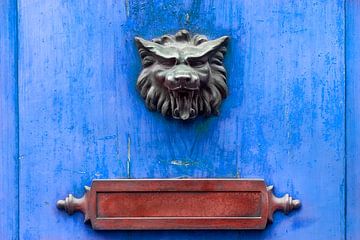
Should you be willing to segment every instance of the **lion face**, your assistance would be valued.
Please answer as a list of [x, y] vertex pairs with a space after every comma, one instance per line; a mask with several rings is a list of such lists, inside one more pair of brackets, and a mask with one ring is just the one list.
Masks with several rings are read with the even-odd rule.
[[226, 49], [228, 37], [225, 36], [215, 40], [208, 41], [206, 37], [201, 35], [196, 35], [192, 37], [186, 30], [182, 30], [174, 35], [165, 35], [160, 38], [149, 41], [136, 37], [135, 39], [142, 61], [143, 68], [137, 80], [137, 87], [145, 101], [147, 106], [151, 110], [160, 112], [165, 116], [171, 116], [176, 119], [180, 119], [185, 120], [194, 118], [200, 114], [210, 115], [219, 113], [219, 108], [223, 98], [227, 97], [226, 71], [223, 65], [223, 60]]

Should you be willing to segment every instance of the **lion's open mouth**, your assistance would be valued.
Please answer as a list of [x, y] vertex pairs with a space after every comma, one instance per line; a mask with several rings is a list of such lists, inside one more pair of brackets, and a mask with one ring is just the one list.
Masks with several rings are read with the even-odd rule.
[[185, 120], [193, 118], [197, 115], [196, 108], [196, 103], [197, 97], [196, 90], [170, 90], [171, 107], [173, 118]]

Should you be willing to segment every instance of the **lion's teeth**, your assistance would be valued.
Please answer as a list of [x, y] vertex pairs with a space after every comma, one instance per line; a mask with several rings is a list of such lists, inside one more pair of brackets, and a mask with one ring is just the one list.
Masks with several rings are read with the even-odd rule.
[[197, 115], [197, 112], [194, 107], [193, 104], [195, 93], [194, 91], [178, 91], [174, 90], [176, 91], [170, 91], [170, 96], [171, 104], [172, 114], [174, 118], [180, 118], [184, 120], [186, 120], [190, 118], [192, 118]]

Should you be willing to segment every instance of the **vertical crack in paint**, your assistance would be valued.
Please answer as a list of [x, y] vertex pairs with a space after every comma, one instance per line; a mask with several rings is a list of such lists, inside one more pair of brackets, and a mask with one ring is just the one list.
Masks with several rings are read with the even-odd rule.
[[189, 13], [186, 13], [185, 16], [185, 25], [189, 25], [190, 23], [190, 17]]
[[130, 175], [130, 170], [131, 154], [131, 140], [130, 135], [128, 135], [127, 142], [127, 165], [126, 163], [127, 167], [127, 177], [130, 178], [131, 178]]
[[129, 0], [125, 0], [125, 6], [126, 12], [126, 16], [129, 17]]

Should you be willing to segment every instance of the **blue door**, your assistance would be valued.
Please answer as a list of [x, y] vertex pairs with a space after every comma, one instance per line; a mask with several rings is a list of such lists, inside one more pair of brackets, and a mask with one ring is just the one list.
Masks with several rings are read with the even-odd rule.
[[[360, 114], [359, 101], [360, 85], [358, 81], [360, 74], [359, 19], [360, 3], [356, 1], [253, 1], [175, 0], [73, 1], [3, 0], [0, 5], [0, 218], [0, 239], [255, 239], [360, 239], [359, 171]], [[84, 185], [89, 185], [93, 179], [118, 178], [186, 178], [263, 178], [268, 185], [274, 185], [276, 195], [282, 195], [288, 192], [303, 203], [303, 207], [287, 216], [275, 214], [273, 223], [262, 231], [96, 231], [84, 223], [80, 212], [71, 217], [56, 209], [55, 202], [70, 192], [81, 197]], [[220, 116], [186, 121], [169, 119], [147, 109], [135, 86], [141, 63], [134, 40], [135, 35], [150, 39], [169, 33], [173, 34], [181, 29], [207, 35], [211, 40], [227, 34], [230, 38], [224, 64], [228, 73], [229, 97], [222, 103]]]

